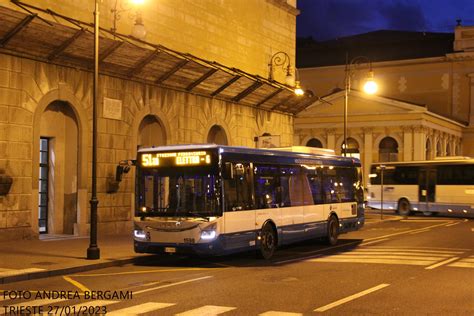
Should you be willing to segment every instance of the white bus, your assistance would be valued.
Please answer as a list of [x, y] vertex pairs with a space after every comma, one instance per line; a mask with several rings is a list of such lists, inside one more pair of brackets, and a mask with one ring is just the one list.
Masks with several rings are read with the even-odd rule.
[[317, 154], [279, 150], [257, 149], [209, 144], [205, 145], [181, 145], [139, 149], [136, 163], [136, 185], [134, 231], [134, 250], [139, 253], [191, 253], [219, 255], [255, 249], [265, 259], [270, 258], [278, 246], [301, 240], [324, 237], [329, 244], [334, 245], [338, 239], [338, 234], [360, 228], [364, 223], [363, 192], [360, 160], [353, 158], [345, 158], [324, 152]]
[[471, 217], [474, 213], [474, 160], [467, 157], [447, 157], [429, 161], [394, 162], [380, 163], [371, 165], [370, 184], [368, 188], [368, 207], [379, 209], [382, 207], [386, 210], [391, 209], [402, 215], [408, 215], [414, 212], [422, 212], [426, 215], [441, 213]]

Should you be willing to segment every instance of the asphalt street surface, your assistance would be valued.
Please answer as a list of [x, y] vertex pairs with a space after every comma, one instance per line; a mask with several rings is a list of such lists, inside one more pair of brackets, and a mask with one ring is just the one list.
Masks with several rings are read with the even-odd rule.
[[[78, 315], [79, 308], [90, 315], [105, 312], [109, 315], [277, 315], [283, 316], [324, 314], [329, 315], [474, 315], [474, 221], [460, 218], [430, 217], [412, 217], [404, 218], [386, 215], [391, 221], [371, 223], [369, 215], [367, 224], [362, 230], [340, 236], [340, 242], [331, 248], [317, 239], [280, 248], [271, 260], [257, 259], [252, 252], [222, 257], [201, 258], [197, 257], [153, 256], [139, 263], [65, 276], [34, 280], [1, 285], [0, 314], [19, 315], [22, 308], [25, 315], [31, 312], [33, 307], [42, 308], [41, 313], [56, 315]], [[79, 295], [75, 297], [44, 298], [44, 294], [60, 292]], [[26, 298], [14, 297], [22, 293], [32, 297]], [[95, 296], [86, 298], [88, 292]]]

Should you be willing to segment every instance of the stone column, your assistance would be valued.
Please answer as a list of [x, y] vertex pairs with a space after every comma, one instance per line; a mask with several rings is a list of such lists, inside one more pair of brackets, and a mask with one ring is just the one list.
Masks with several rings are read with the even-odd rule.
[[413, 126], [402, 126], [403, 136], [403, 161], [412, 161], [413, 159], [414, 148], [413, 143]]
[[426, 137], [428, 130], [422, 126], [416, 126], [413, 130], [413, 160], [424, 160], [426, 159], [425, 155]]
[[469, 127], [472, 128], [470, 127], [474, 128], [474, 73], [471, 73], [467, 75], [470, 79], [470, 103], [469, 122]]
[[373, 128], [362, 128], [364, 140], [363, 148], [364, 154], [362, 158], [362, 162], [364, 177], [364, 184], [365, 186], [368, 182], [369, 178], [368, 176], [370, 172], [370, 166], [372, 162], [373, 154]]
[[333, 129], [327, 129], [325, 130], [326, 136], [327, 148], [336, 150], [336, 146], [335, 141], [336, 143], [335, 132], [337, 130]]

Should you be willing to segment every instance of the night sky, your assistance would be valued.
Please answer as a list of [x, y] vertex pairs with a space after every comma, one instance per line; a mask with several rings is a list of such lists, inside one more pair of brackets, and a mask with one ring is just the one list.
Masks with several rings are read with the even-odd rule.
[[462, 25], [474, 26], [474, 0], [296, 0], [301, 13], [297, 18], [297, 37], [312, 37], [316, 40], [322, 41], [379, 30], [423, 31], [430, 32], [453, 32], [456, 24], [456, 19], [462, 19]]

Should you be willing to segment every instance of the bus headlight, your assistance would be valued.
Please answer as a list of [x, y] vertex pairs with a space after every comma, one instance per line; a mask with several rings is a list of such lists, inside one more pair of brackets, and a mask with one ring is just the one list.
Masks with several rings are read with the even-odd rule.
[[134, 236], [135, 238], [144, 240], [146, 239], [146, 235], [145, 231], [137, 229], [135, 229], [134, 232]]
[[216, 236], [216, 231], [214, 230], [203, 230], [201, 233], [201, 239], [206, 240], [211, 240], [215, 238]]

